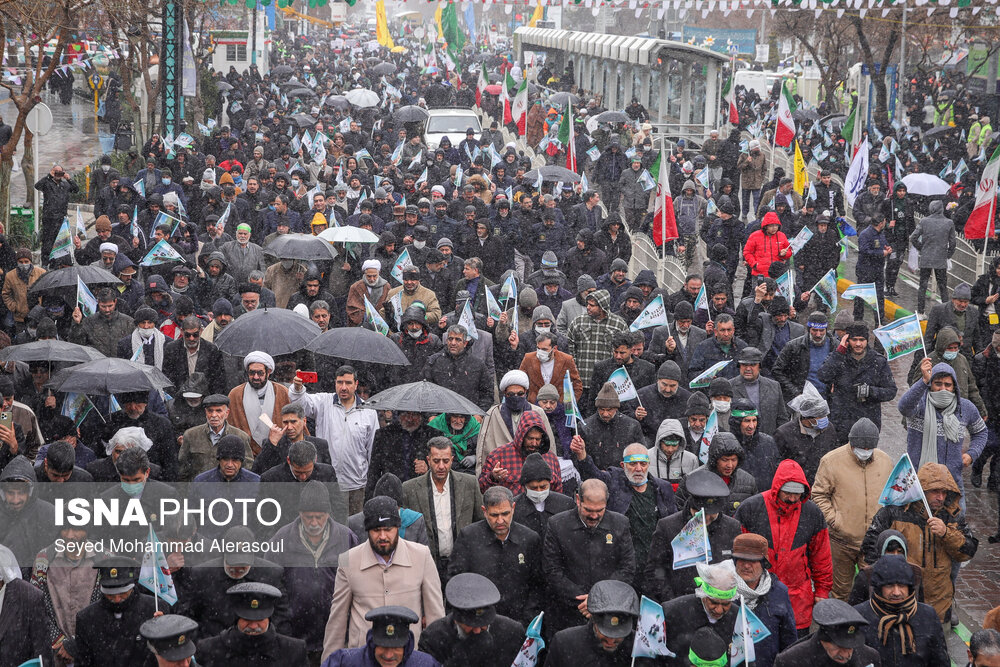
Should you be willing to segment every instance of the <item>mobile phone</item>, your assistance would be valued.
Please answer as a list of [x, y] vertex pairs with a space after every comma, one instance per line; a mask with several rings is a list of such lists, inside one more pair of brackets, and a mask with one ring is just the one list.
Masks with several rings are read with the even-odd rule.
[[318, 383], [318, 375], [316, 372], [298, 371], [296, 373], [296, 378], [300, 380], [303, 384]]
[[12, 428], [12, 412], [8, 411], [3, 411], [5, 412], [0, 412], [0, 425], [1, 425], [7, 428]]

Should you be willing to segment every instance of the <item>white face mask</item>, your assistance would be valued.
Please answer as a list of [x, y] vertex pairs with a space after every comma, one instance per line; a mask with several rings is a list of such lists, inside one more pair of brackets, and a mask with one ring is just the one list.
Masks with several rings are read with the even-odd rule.
[[418, 240], [414, 240], [413, 243], [414, 247], [418, 249], [423, 249], [426, 245], [426, 241]]
[[536, 350], [536, 355], [539, 361], [543, 363], [548, 362], [551, 356], [551, 350], [542, 350], [538, 349], [540, 350]]
[[137, 329], [141, 338], [144, 340], [148, 340], [153, 337], [154, 333], [154, 329], [151, 328], [147, 329]]
[[526, 488], [525, 493], [526, 497], [534, 504], [543, 503], [547, 498], [549, 496], [550, 490], [548, 489], [541, 491], [534, 491]]
[[723, 400], [712, 400], [712, 405], [714, 409], [718, 412], [723, 413], [728, 413], [730, 410], [731, 402]]
[[291, 179], [291, 184], [293, 188], [298, 188], [300, 183], [298, 179]]
[[549, 333], [551, 329], [551, 327], [536, 326], [535, 329], [536, 334]]
[[861, 461], [867, 461], [873, 456], [875, 449], [865, 449], [856, 447], [852, 447], [853, 452], [856, 457]]
[[103, 173], [108, 173], [110, 170], [111, 166], [109, 165], [103, 165], [102, 164], [101, 169]]

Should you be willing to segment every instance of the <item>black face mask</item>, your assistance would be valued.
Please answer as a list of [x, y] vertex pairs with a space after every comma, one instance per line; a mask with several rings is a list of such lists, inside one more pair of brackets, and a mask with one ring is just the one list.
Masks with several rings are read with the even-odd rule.
[[508, 408], [510, 410], [514, 412], [522, 412], [526, 410], [528, 406], [528, 402], [524, 396], [504, 396], [504, 403]]

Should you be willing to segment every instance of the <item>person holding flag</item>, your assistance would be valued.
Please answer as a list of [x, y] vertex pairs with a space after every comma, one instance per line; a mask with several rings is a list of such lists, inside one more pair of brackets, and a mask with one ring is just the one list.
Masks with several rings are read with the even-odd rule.
[[[873, 214], [869, 224], [857, 236], [858, 256], [856, 267], [857, 284], [875, 283], [878, 308], [877, 318], [880, 323], [886, 320], [884, 299], [886, 259], [894, 252], [901, 251], [889, 245], [885, 235], [886, 219], [881, 209], [877, 209]], [[865, 300], [855, 298], [853, 312], [855, 320], [860, 321], [864, 319], [864, 308]]]
[[787, 588], [770, 570], [767, 539], [755, 533], [742, 533], [733, 540], [732, 557], [738, 577], [737, 586], [741, 606], [751, 611], [770, 634], [754, 639], [755, 667], [771, 667], [778, 653], [795, 643], [797, 639], [794, 614]]
[[595, 582], [586, 596], [589, 619], [586, 624], [562, 630], [553, 637], [545, 663], [546, 667], [576, 667], [595, 664], [628, 664], [632, 651], [636, 619], [639, 615], [639, 600], [633, 588], [627, 583], [612, 579]]

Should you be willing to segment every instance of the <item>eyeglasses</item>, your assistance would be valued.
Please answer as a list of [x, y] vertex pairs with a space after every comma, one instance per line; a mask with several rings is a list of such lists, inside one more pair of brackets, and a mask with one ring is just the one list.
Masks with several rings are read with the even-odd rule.
[[526, 392], [522, 391], [518, 392], [514, 391], [516, 392], [509, 392], [505, 393], [505, 396], [512, 397], [522, 397], [526, 396]]
[[200, 337], [200, 331], [190, 332], [185, 331], [183, 334], [184, 338], [191, 339], [196, 339]]
[[265, 377], [267, 373], [266, 371], [248, 370], [246, 374], [250, 377]]

